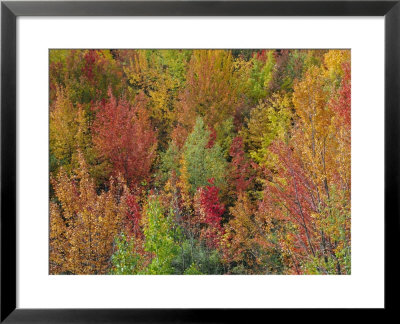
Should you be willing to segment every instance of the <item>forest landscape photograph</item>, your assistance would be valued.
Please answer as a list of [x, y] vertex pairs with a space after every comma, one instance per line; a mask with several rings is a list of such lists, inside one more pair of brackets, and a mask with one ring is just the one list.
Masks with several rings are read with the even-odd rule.
[[351, 51], [347, 49], [49, 49], [49, 275], [351, 275]]

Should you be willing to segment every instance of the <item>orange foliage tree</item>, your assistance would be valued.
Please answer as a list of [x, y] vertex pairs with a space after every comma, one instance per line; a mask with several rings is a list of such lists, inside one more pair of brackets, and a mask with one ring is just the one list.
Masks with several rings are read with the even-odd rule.
[[122, 180], [110, 180], [110, 191], [97, 194], [94, 181], [89, 176], [87, 166], [81, 153], [79, 157], [80, 166], [74, 176], [70, 177], [62, 169], [57, 177], [51, 179], [55, 194], [55, 199], [50, 204], [50, 273], [55, 274], [61, 273], [78, 274], [105, 274], [109, 270], [111, 257], [113, 250], [114, 237], [121, 231], [127, 212], [126, 196], [128, 189]]

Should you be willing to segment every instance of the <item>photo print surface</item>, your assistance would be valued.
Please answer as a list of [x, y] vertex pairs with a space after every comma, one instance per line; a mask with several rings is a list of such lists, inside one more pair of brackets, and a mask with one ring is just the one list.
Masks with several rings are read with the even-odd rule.
[[351, 275], [351, 50], [323, 49], [197, 49], [144, 50], [124, 49], [49, 49], [49, 165], [49, 273], [56, 275], [169, 275], [226, 275], [318, 274]]

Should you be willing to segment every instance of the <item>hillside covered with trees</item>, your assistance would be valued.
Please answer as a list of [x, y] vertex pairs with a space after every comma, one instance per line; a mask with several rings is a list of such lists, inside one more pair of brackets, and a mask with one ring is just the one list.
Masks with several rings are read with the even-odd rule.
[[50, 201], [49, 274], [347, 274], [351, 272], [350, 202], [351, 188], [351, 73], [350, 50], [49, 50], [50, 104]]

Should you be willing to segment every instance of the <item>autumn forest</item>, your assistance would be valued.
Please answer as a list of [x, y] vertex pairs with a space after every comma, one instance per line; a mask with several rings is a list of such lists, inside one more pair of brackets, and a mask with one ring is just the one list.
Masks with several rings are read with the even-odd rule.
[[351, 64], [350, 50], [240, 49], [210, 50], [49, 50], [49, 161], [50, 165], [49, 184], [49, 274], [163, 275], [254, 274], [351, 274], [351, 225]]

